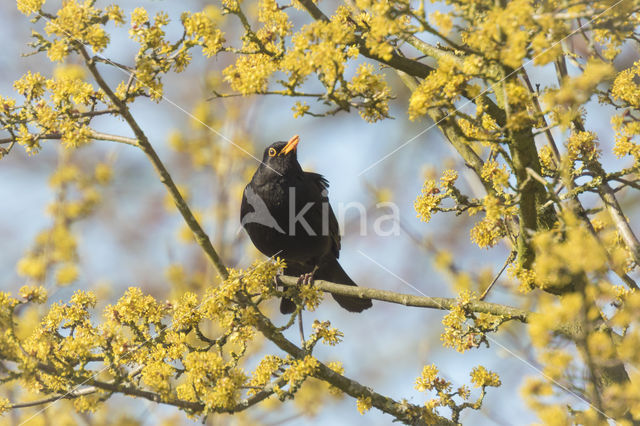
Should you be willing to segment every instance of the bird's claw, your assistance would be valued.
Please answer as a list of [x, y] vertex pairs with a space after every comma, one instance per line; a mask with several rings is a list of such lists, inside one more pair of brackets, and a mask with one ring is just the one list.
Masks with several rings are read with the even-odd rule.
[[313, 282], [315, 271], [313, 272], [305, 273], [299, 276], [297, 283], [298, 287], [302, 285], [311, 285]]

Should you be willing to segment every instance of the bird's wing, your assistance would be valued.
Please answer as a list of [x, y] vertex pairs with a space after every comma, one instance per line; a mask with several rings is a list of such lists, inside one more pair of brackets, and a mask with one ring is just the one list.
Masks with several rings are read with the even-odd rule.
[[325, 177], [320, 174], [311, 172], [303, 172], [305, 173], [305, 177], [310, 180], [317, 184], [319, 186], [320, 190], [324, 190], [328, 189], [329, 185], [328, 181]]
[[[243, 194], [243, 198], [241, 208], [241, 224], [244, 228], [249, 223], [254, 223], [273, 228], [279, 232], [284, 234], [285, 232], [280, 226], [269, 210], [263, 199], [255, 193], [251, 185], [247, 185]], [[250, 206], [253, 211], [248, 210]]]
[[318, 173], [309, 172], [305, 172], [305, 180], [313, 182], [321, 195], [321, 202], [329, 204], [328, 214], [329, 212], [329, 222], [328, 231], [331, 238], [331, 249], [337, 259], [339, 257], [339, 253], [341, 246], [341, 239], [338, 221], [330, 204], [328, 198], [328, 191], [329, 183], [327, 179]]
[[240, 212], [240, 221], [243, 225], [243, 221], [245, 216], [246, 215], [254, 210], [247, 200], [247, 196], [246, 194], [248, 186], [247, 184], [247, 186], [243, 192], [243, 193]]

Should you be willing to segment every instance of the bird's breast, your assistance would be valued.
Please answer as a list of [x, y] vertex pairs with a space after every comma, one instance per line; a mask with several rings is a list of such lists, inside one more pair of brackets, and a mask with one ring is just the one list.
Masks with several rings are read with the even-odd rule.
[[249, 185], [245, 191], [245, 199], [252, 209], [242, 218], [243, 224], [256, 248], [268, 256], [279, 256], [285, 259], [294, 260], [306, 260], [312, 258], [319, 258], [329, 251], [331, 239], [324, 230], [320, 219], [322, 207], [319, 202], [308, 201], [305, 196], [304, 190], [295, 186], [272, 181], [261, 185]]

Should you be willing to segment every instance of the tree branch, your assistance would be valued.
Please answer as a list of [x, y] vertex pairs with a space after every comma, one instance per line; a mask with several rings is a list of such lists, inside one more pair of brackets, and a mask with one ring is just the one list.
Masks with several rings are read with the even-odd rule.
[[[92, 139], [97, 140], [111, 141], [125, 144], [138, 147], [138, 141], [135, 139], [117, 135], [108, 134], [100, 132], [92, 131], [91, 136]], [[62, 134], [58, 133], [46, 133], [44, 134], [36, 135], [38, 140], [58, 140], [62, 138]], [[4, 144], [13, 142], [16, 140], [13, 138], [4, 138], [0, 140], [0, 144]]]
[[[366, 57], [385, 64], [397, 70], [399, 70], [416, 77], [425, 78], [433, 71], [433, 68], [425, 64], [399, 55], [395, 52], [392, 52], [391, 59], [387, 60], [381, 58], [374, 54], [366, 47], [365, 42], [360, 35], [355, 35], [360, 54]], [[312, 0], [298, 0], [314, 19], [329, 22], [330, 18], [323, 13]]]
[[[451, 310], [460, 302], [455, 298], [431, 297], [408, 295], [389, 291], [357, 286], [357, 287], [334, 283], [322, 280], [314, 280], [313, 285], [320, 290], [329, 293], [362, 298], [367, 298], [409, 306], [429, 308], [444, 310]], [[517, 308], [499, 304], [479, 301], [471, 301], [466, 306], [470, 311], [503, 316], [525, 323], [529, 320], [530, 312]], [[286, 276], [277, 276], [279, 284], [290, 287], [295, 287], [298, 281], [298, 277]]]
[[124, 137], [124, 136], [108, 134], [94, 131], [92, 131], [91, 135], [92, 139], [99, 140], [111, 141], [126, 144], [137, 147], [139, 146], [137, 140], [133, 138]]
[[[80, 390], [74, 390], [63, 395], [58, 395], [30, 402], [12, 404], [10, 408], [23, 408], [35, 406], [57, 401], [61, 399], [72, 399], [91, 394], [102, 390], [114, 393], [120, 393], [125, 395], [143, 398], [158, 403], [170, 405], [197, 413], [201, 412], [205, 409], [205, 405], [198, 402], [188, 401], [177, 398], [167, 398], [157, 393], [138, 388], [131, 384], [127, 383], [117, 383], [116, 381], [106, 382], [94, 379], [97, 373], [88, 379], [80, 377], [76, 378], [76, 384], [79, 386], [86, 384], [91, 386]], [[234, 406], [228, 409], [222, 408], [214, 408], [213, 411], [220, 413], [226, 413], [231, 414], [242, 411], [259, 403], [275, 393], [274, 389], [285, 385], [287, 381], [280, 379], [265, 386], [263, 390], [248, 398], [240, 401]], [[39, 363], [38, 368], [44, 372], [51, 375], [58, 375], [59, 371], [54, 367], [50, 365]]]
[[[400, 403], [386, 396], [380, 394], [367, 387], [332, 370], [322, 362], [318, 361], [318, 367], [311, 375], [336, 387], [354, 398], [369, 397], [373, 406], [407, 424], [424, 426], [428, 424], [418, 416], [424, 412], [423, 408], [404, 401]], [[303, 358], [309, 353], [287, 339], [283, 335], [266, 316], [256, 309], [256, 327], [265, 337], [273, 342], [281, 349], [299, 360]], [[434, 420], [429, 422], [430, 425], [444, 425], [449, 426], [457, 424], [441, 416], [434, 415]]]
[[621, 207], [617, 200], [611, 187], [606, 181], [598, 187], [599, 195], [606, 207], [619, 233], [633, 257], [634, 261], [638, 264], [640, 264], [640, 243], [630, 226], [625, 215], [622, 211]]
[[205, 252], [208, 257], [220, 276], [225, 280], [228, 276], [228, 272], [226, 268], [212, 244], [208, 236], [204, 231], [195, 217], [175, 184], [166, 168], [160, 159], [146, 135], [132, 116], [126, 104], [116, 95], [105, 81], [96, 66], [95, 60], [88, 53], [85, 47], [82, 43], [78, 43], [78, 47], [87, 67], [100, 87], [116, 107], [119, 113], [129, 125], [137, 139], [138, 145], [142, 150], [146, 154], [160, 178], [160, 180], [167, 188], [183, 218], [195, 236], [197, 242]]
[[10, 405], [8, 409], [14, 409], [27, 408], [46, 404], [57, 401], [61, 399], [73, 399], [94, 393], [99, 390], [95, 387], [91, 386], [84, 389], [67, 393], [68, 394], [54, 396], [37, 400], [20, 403], [15, 403]]

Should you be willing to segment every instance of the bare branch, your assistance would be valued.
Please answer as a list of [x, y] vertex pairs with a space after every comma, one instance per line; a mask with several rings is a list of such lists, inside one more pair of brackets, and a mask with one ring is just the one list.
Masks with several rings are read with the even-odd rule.
[[[95, 140], [99, 140], [110, 141], [116, 142], [138, 147], [138, 143], [136, 139], [130, 138], [123, 136], [108, 134], [100, 132], [92, 131], [91, 134], [91, 138]], [[45, 134], [35, 135], [38, 140], [58, 140], [62, 139], [62, 134], [58, 133], [47, 133]], [[0, 144], [12, 143], [15, 142], [14, 138], [5, 138], [0, 140]]]
[[[446, 310], [450, 310], [458, 304], [458, 299], [454, 298], [433, 297], [417, 296], [364, 287], [357, 287], [334, 283], [322, 280], [314, 280], [313, 285], [320, 290], [329, 293], [362, 298], [367, 298], [409, 306]], [[471, 301], [465, 307], [471, 311], [503, 316], [525, 323], [529, 320], [530, 312], [510, 306], [479, 301]], [[290, 287], [296, 287], [299, 278], [288, 276], [279, 276], [277, 279], [279, 284]]]
[[95, 387], [91, 386], [84, 389], [68, 393], [64, 395], [57, 395], [50, 397], [37, 400], [20, 403], [15, 403], [10, 405], [8, 409], [16, 409], [32, 407], [46, 404], [50, 403], [55, 402], [61, 399], [74, 399], [83, 396], [93, 394], [99, 390]]
[[612, 188], [606, 182], [598, 187], [600, 197], [604, 203], [620, 234], [632, 255], [634, 260], [638, 264], [640, 264], [640, 243], [630, 226], [615, 196]]

